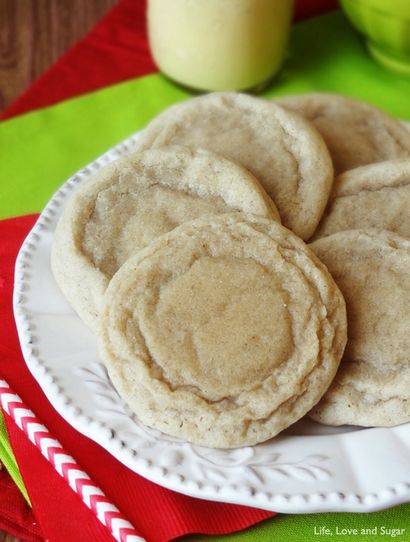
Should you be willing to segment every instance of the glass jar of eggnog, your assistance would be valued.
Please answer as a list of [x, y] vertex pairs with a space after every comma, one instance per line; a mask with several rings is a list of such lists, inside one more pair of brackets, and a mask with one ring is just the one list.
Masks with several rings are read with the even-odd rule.
[[158, 66], [163, 73], [176, 82], [194, 89], [205, 90], [251, 90], [263, 85], [275, 75], [283, 62], [293, 10], [293, 0], [148, 0], [148, 26], [151, 51]]

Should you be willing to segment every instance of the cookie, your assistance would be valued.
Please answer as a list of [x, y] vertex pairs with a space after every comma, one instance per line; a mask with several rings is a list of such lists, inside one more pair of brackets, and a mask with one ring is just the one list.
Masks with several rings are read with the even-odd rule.
[[104, 309], [100, 321], [100, 354], [107, 366], [111, 381], [142, 422], [167, 434], [205, 446], [226, 448], [250, 445], [269, 439], [304, 415], [324, 394], [336, 372], [346, 342], [346, 317], [343, 297], [325, 268], [303, 242], [289, 230], [273, 221], [236, 214], [226, 214], [185, 223], [152, 243], [127, 261], [113, 277], [106, 292]]
[[254, 214], [279, 220], [279, 216], [273, 203], [253, 176], [246, 170], [217, 155], [204, 150], [191, 150], [187, 148], [173, 148], [164, 150], [153, 149], [142, 153], [133, 153], [107, 166], [77, 190], [65, 209], [57, 227], [52, 248], [51, 264], [55, 278], [62, 292], [85, 323], [95, 331], [104, 293], [112, 276], [129, 256], [149, 243], [155, 238], [184, 222], [205, 215], [211, 215], [235, 211]]
[[171, 107], [154, 119], [147, 127], [137, 145], [139, 149], [165, 146], [171, 144], [179, 144], [205, 148], [218, 153], [244, 166], [257, 177], [278, 208], [283, 224], [305, 240], [313, 234], [321, 217], [329, 196], [333, 179], [332, 163], [324, 142], [313, 126], [299, 116], [287, 111], [270, 101], [235, 93], [213, 93], [189, 100]]
[[343, 230], [369, 228], [392, 231], [410, 239], [410, 158], [392, 161], [382, 162], [356, 168], [340, 175], [336, 180], [326, 212], [314, 236], [315, 239]]
[[391, 426], [410, 421], [410, 241], [394, 233], [371, 230], [353, 230], [335, 233], [316, 241], [309, 246], [328, 268], [346, 299], [348, 326], [348, 341], [343, 359], [334, 381], [327, 393], [310, 414], [313, 419], [326, 424], [335, 425], [349, 424], [364, 426]]
[[368, 104], [335, 94], [317, 93], [309, 93], [300, 95], [290, 96], [276, 100], [280, 105], [303, 116], [315, 125], [325, 141], [332, 157], [336, 173], [340, 173], [367, 164], [401, 158], [410, 157], [410, 131], [397, 121], [384, 112]]

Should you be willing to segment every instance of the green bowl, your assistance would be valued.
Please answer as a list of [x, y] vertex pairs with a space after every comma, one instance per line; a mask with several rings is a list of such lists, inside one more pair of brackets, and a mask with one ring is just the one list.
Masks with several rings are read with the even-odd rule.
[[365, 36], [367, 46], [371, 55], [381, 64], [389, 69], [402, 74], [410, 75], [410, 0], [340, 0], [343, 9], [354, 26]]

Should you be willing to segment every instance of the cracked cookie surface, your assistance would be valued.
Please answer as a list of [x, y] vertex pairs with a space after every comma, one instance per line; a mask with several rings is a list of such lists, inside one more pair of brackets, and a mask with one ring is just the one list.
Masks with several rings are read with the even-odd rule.
[[340, 173], [367, 164], [401, 158], [410, 157], [410, 131], [399, 122], [381, 110], [363, 102], [335, 94], [319, 93], [300, 94], [277, 99], [276, 103], [303, 116], [315, 125], [328, 147], [333, 161], [336, 173]]
[[147, 126], [136, 147], [141, 149], [178, 144], [205, 148], [218, 153], [244, 166], [257, 177], [278, 208], [283, 224], [303, 239], [308, 239], [313, 233], [321, 217], [329, 196], [333, 180], [333, 167], [328, 151], [321, 137], [312, 125], [299, 116], [287, 111], [270, 101], [234, 93], [211, 93], [173, 106], [162, 113]]
[[410, 239], [410, 158], [373, 164], [356, 168], [338, 176], [335, 182], [331, 197], [324, 215], [313, 237], [315, 239], [343, 230], [369, 228], [392, 231]]
[[313, 242], [310, 246], [329, 270], [345, 297], [348, 321], [348, 341], [341, 365], [329, 390], [311, 413], [312, 419], [331, 425], [391, 426], [410, 421], [410, 275], [410, 240], [390, 232], [378, 232], [374, 230], [351, 230], [333, 234]]
[[144, 424], [166, 433], [201, 445], [226, 448], [250, 445], [269, 439], [299, 419], [316, 404], [328, 387], [338, 367], [346, 340], [346, 317], [343, 297], [326, 269], [300, 239], [284, 227], [270, 220], [226, 214], [192, 221], [157, 239], [126, 262], [114, 276], [107, 290], [101, 322], [99, 347], [113, 384]]
[[127, 258], [156, 238], [184, 222], [206, 215], [214, 215], [236, 211], [280, 220], [277, 210], [256, 179], [245, 169], [219, 156], [204, 150], [175, 147], [164, 150], [154, 149], [139, 153], [133, 153], [110, 164], [77, 189], [64, 211], [57, 227], [53, 243], [51, 264], [55, 278], [65, 296], [79, 315], [88, 326], [96, 330], [102, 299], [110, 279]]

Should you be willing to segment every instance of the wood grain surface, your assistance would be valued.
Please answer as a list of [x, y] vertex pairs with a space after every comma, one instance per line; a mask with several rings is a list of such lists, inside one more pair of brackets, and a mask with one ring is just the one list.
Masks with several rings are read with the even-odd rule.
[[[19, 95], [29, 87], [32, 82], [72, 45], [87, 33], [104, 14], [115, 4], [118, 0], [0, 0], [0, 112]], [[24, 542], [9, 534], [0, 531], [0, 542]]]
[[0, 531], [0, 542], [24, 542], [24, 541], [2, 531]]
[[63, 53], [75, 42], [86, 34], [105, 13], [115, 4], [117, 0], [0, 0], [0, 112], [20, 94]]

